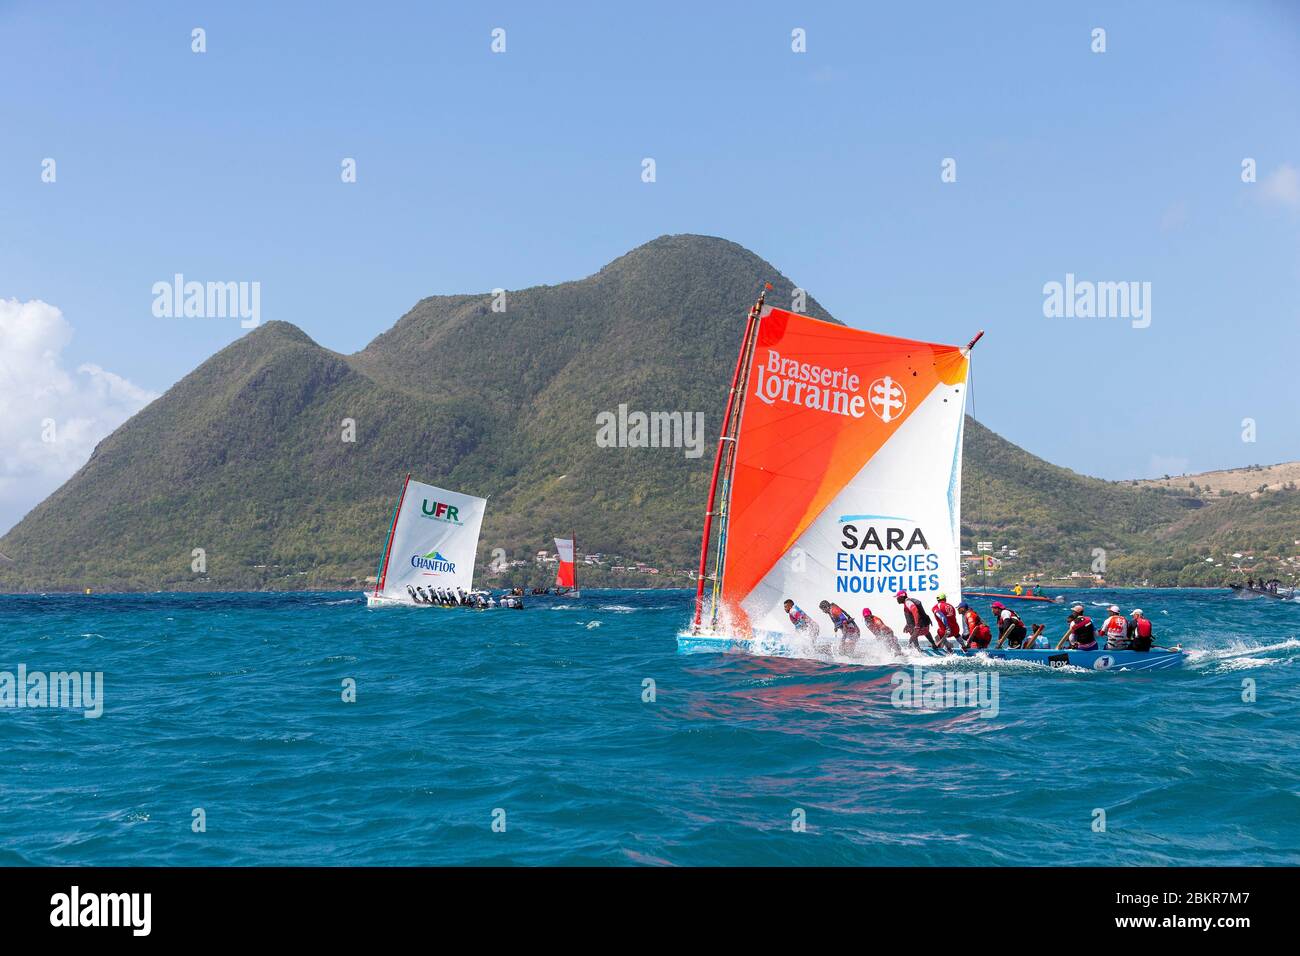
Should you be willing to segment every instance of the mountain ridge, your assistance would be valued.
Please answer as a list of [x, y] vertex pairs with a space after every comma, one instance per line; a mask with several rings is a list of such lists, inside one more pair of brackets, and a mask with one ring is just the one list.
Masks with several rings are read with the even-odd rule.
[[[620, 256], [585, 278], [504, 293], [504, 312], [494, 311], [494, 293], [425, 297], [355, 354], [334, 353], [291, 322], [267, 322], [214, 354], [103, 441], [80, 470], [1, 538], [0, 590], [357, 587], [372, 573], [403, 474], [490, 498], [480, 554], [481, 569], [493, 554], [526, 563], [556, 533], [576, 528], [583, 548], [659, 566], [664, 575], [635, 578], [642, 583], [686, 583], [680, 572], [694, 566], [714, 442], [746, 311], [765, 279], [773, 284], [769, 302], [790, 302], [796, 285], [770, 263], [736, 243], [711, 236], [661, 236]], [[1231, 547], [1233, 528], [1204, 516], [1229, 510], [1173, 488], [1139, 487], [1083, 476], [1043, 461], [968, 420], [964, 481], [963, 542], [991, 538], [1022, 552], [1024, 568], [1087, 569], [1095, 547], [1113, 554], [1112, 566], [1125, 576], [1179, 580], [1201, 540]], [[704, 414], [702, 449], [609, 449], [595, 442], [597, 416], [620, 407]], [[1234, 504], [1233, 519], [1277, 538], [1300, 528], [1295, 494], [1281, 490], [1250, 506]], [[809, 295], [806, 312], [836, 321]], [[535, 577], [537, 569], [527, 563], [514, 574]]]

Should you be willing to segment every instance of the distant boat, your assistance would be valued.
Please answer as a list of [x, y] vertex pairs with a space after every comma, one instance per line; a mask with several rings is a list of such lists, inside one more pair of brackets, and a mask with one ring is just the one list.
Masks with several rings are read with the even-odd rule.
[[984, 598], [1017, 601], [1047, 603], [1062, 603], [1065, 599], [1059, 595], [1055, 598], [1024, 593], [1018, 595], [1013, 592], [999, 592], [983, 590], [968, 590], [963, 592], [963, 596], [967, 598]]
[[375, 589], [366, 593], [367, 607], [415, 606], [420, 607], [466, 607], [487, 604], [486, 599], [479, 602], [473, 588], [473, 573], [486, 500], [411, 480], [409, 474], [405, 480], [378, 570]]
[[1285, 601], [1296, 601], [1296, 588], [1279, 588], [1277, 592], [1251, 588], [1238, 584], [1230, 585], [1231, 590], [1240, 595], [1248, 597], [1269, 598]]
[[557, 551], [558, 563], [555, 585], [555, 591], [557, 595], [575, 598], [581, 597], [581, 593], [578, 589], [576, 582], [576, 536], [565, 539], [560, 537], [554, 539]]
[[[954, 602], [960, 599], [960, 487], [969, 354], [979, 335], [964, 347], [930, 343], [864, 331], [765, 305], [765, 292], [749, 312], [726, 407], [706, 505], [693, 622], [677, 636], [681, 652], [715, 651], [781, 655], [781, 648], [811, 642], [796, 629], [783, 605], [790, 599], [828, 639], [835, 626], [820, 604], [837, 605], [860, 623], [864, 605], [899, 634], [905, 621], [894, 592], [907, 590], [928, 608], [942, 591]], [[710, 601], [704, 595], [711, 551], [717, 568]]]

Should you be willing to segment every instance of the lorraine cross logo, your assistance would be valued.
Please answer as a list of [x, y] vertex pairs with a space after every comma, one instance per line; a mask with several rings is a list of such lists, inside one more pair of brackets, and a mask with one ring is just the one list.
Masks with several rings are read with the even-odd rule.
[[903, 388], [888, 375], [874, 381], [869, 388], [869, 401], [872, 411], [887, 424], [898, 417], [906, 407], [907, 397]]

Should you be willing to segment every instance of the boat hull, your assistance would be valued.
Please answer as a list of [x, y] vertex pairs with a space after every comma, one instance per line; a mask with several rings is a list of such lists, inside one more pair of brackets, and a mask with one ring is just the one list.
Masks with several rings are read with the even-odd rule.
[[[1184, 652], [1154, 650], [1147, 652], [1124, 650], [1098, 651], [992, 649], [988, 651], [956, 652], [945, 655], [927, 647], [923, 653], [929, 657], [983, 657], [994, 660], [1023, 661], [1051, 667], [1075, 667], [1088, 670], [1125, 672], [1174, 669], [1182, 666], [1185, 659]], [[737, 653], [758, 656], [787, 657], [801, 656], [778, 634], [765, 634], [750, 638], [709, 632], [693, 633], [685, 631], [677, 635], [678, 652], [686, 654], [709, 653]]]
[[372, 592], [365, 592], [367, 608], [390, 608], [394, 607], [426, 609], [455, 610], [484, 610], [487, 608], [480, 608], [471, 606], [461, 605], [426, 604], [384, 595], [377, 595]]
[[736, 653], [760, 656], [790, 657], [796, 656], [789, 644], [778, 635], [761, 635], [750, 639], [734, 635], [711, 632], [693, 633], [685, 630], [677, 635], [678, 652], [686, 654], [707, 653]]
[[[1089, 670], [1135, 671], [1142, 670], [1163, 670], [1181, 667], [1186, 655], [1180, 651], [1166, 651], [1154, 650], [1146, 652], [1127, 650], [1109, 650], [1087, 651], [1041, 649], [1023, 650], [1005, 648], [985, 651], [956, 652], [957, 656], [975, 657], [980, 656], [995, 660], [1022, 661], [1053, 667], [1069, 666]], [[926, 649], [927, 656], [939, 657], [953, 655], [942, 655], [931, 649]]]
[[1281, 589], [1276, 593], [1268, 592], [1244, 587], [1240, 585], [1230, 585], [1231, 590], [1238, 595], [1255, 598], [1264, 598], [1289, 602], [1293, 602], [1297, 599], [1294, 591]]

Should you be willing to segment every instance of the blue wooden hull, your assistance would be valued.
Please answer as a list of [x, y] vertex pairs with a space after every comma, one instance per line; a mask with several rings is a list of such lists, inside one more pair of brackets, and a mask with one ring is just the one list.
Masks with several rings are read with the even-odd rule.
[[[1186, 656], [1183, 652], [1153, 650], [1148, 652], [1125, 650], [1109, 650], [1087, 651], [1038, 649], [1032, 650], [1018, 650], [1005, 648], [971, 652], [963, 656], [984, 655], [991, 659], [1014, 661], [1025, 661], [1055, 667], [1071, 666], [1089, 670], [1113, 670], [1118, 671], [1161, 670], [1181, 667]], [[941, 656], [937, 652], [927, 649], [928, 656]]]
[[[1174, 669], [1183, 665], [1186, 656], [1183, 652], [1153, 650], [1149, 652], [1125, 650], [1078, 651], [1070, 650], [1024, 650], [1004, 649], [942, 655], [927, 647], [924, 653], [931, 657], [954, 656], [984, 656], [993, 660], [1025, 661], [1053, 667], [1069, 666], [1089, 670], [1104, 670], [1126, 672]], [[677, 636], [679, 653], [741, 653], [759, 656], [791, 657], [798, 656], [780, 634], [760, 634], [750, 639], [726, 634], [681, 632]]]

